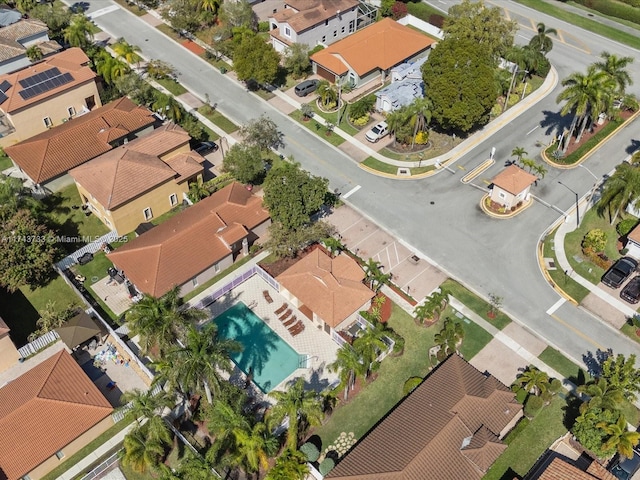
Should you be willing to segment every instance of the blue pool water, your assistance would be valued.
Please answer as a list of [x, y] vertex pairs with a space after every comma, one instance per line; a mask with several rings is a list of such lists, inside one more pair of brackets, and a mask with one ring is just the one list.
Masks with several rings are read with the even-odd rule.
[[230, 355], [233, 361], [247, 376], [251, 370], [253, 376], [253, 381], [263, 392], [268, 393], [298, 368], [299, 354], [290, 346], [251, 310], [243, 303], [238, 303], [224, 312], [214, 319], [218, 327], [219, 334], [222, 338], [238, 340], [243, 347], [243, 351]]

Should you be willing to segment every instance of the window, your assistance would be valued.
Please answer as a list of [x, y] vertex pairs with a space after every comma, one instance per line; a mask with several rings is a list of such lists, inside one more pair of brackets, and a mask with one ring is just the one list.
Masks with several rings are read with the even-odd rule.
[[342, 34], [346, 33], [345, 32], [345, 26], [342, 26], [341, 31]]
[[349, 23], [349, 33], [353, 33], [355, 28], [355, 21], [353, 20], [352, 19]]
[[178, 201], [178, 198], [176, 194], [171, 194], [169, 198], [170, 201], [170, 205], [173, 206], [177, 205]]
[[326, 42], [326, 36], [322, 36], [322, 38], [321, 42], [324, 43]]
[[337, 30], [334, 30], [333, 35], [333, 37], [336, 37], [337, 35]]
[[284, 31], [285, 35], [285, 36], [290, 37], [291, 37], [291, 31], [289, 27], [285, 27]]
[[75, 108], [72, 106], [71, 106], [67, 108], [67, 110], [69, 117], [73, 117], [76, 113]]
[[106, 216], [102, 218], [104, 218], [104, 221], [107, 226], [111, 227], [112, 225], [108, 218]]
[[31, 477], [29, 475], [25, 475], [21, 477], [20, 480], [31, 480]]
[[52, 121], [50, 117], [44, 117], [43, 120], [43, 122], [46, 128], [51, 128], [53, 125]]
[[498, 194], [499, 198], [504, 199], [506, 198], [506, 194], [505, 196], [504, 192], [499, 192]]
[[192, 281], [192, 285], [193, 287], [197, 287], [199, 285], [198, 280], [197, 278], [193, 278]]
[[329, 22], [329, 21], [327, 18], [325, 21], [325, 26], [328, 26]]
[[143, 212], [145, 220], [149, 220], [154, 217], [153, 216], [152, 209], [149, 207], [148, 207], [143, 210]]
[[217, 274], [220, 270], [220, 267], [218, 263], [217, 263], [215, 264], [214, 265], [214, 270]]
[[57, 451], [55, 455], [56, 455], [56, 456], [59, 460], [65, 457], [65, 455], [62, 450], [58, 451]]

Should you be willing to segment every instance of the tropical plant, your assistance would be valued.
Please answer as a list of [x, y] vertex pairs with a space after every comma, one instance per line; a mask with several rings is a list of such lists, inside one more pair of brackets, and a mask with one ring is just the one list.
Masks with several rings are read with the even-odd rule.
[[395, 110], [388, 114], [386, 120], [390, 133], [394, 135], [394, 146], [398, 140], [404, 144], [404, 136], [400, 134], [405, 126], [409, 123], [410, 119], [409, 112], [407, 108], [401, 108]]
[[307, 103], [303, 103], [300, 107], [301, 115], [302, 113], [303, 118], [308, 119], [312, 118], [314, 115], [313, 107]]
[[524, 413], [527, 418], [532, 418], [536, 416], [544, 406], [544, 402], [542, 398], [534, 395], [527, 398], [524, 407]]
[[153, 110], [172, 121], [175, 123], [179, 123], [183, 116], [184, 111], [180, 103], [172, 95], [168, 94], [158, 93], [152, 106]]
[[553, 42], [549, 36], [550, 35], [557, 35], [557, 30], [553, 28], [547, 28], [544, 23], [541, 22], [536, 25], [537, 33], [530, 41], [529, 46], [533, 49], [542, 53], [545, 55], [550, 52], [553, 47]]
[[365, 280], [369, 285], [374, 292], [378, 292], [382, 287], [385, 284], [391, 279], [391, 274], [385, 274], [382, 270], [382, 266], [380, 262], [370, 258], [363, 267], [365, 271]]
[[146, 294], [127, 311], [125, 318], [132, 337], [137, 335], [141, 336], [141, 346], [146, 353], [152, 346], [158, 346], [161, 353], [168, 349], [177, 339], [183, 337], [186, 326], [192, 322], [205, 319], [208, 315], [204, 311], [194, 308], [181, 308], [182, 304], [179, 294], [179, 287], [176, 286], [160, 298], [156, 298]]
[[374, 95], [366, 95], [349, 106], [349, 119], [354, 120], [360, 118], [370, 113], [375, 105], [376, 99]]
[[464, 339], [465, 333], [461, 323], [447, 318], [443, 324], [443, 328], [434, 337], [434, 341], [439, 348], [438, 355], [440, 360], [449, 355], [458, 352], [458, 349]]
[[605, 432], [608, 436], [602, 447], [603, 450], [608, 450], [615, 449], [621, 455], [627, 458], [632, 458], [634, 455], [634, 447], [637, 446], [640, 440], [640, 432], [634, 431], [628, 431], [627, 422], [624, 415], [620, 415], [617, 421], [613, 423], [602, 421], [597, 423], [595, 426]]
[[531, 168], [531, 173], [534, 173], [539, 179], [543, 179], [548, 171], [546, 167], [543, 164], [537, 163]]
[[95, 58], [95, 67], [97, 72], [108, 85], [113, 85], [117, 79], [122, 77], [129, 73], [130, 69], [124, 61], [114, 58], [105, 50], [101, 50], [99, 54]]
[[338, 92], [335, 86], [330, 83], [326, 80], [323, 80], [318, 83], [316, 90], [320, 100], [321, 104], [326, 108], [333, 108], [336, 106], [338, 98]]
[[329, 372], [339, 372], [341, 382], [340, 385], [344, 390], [344, 400], [347, 401], [349, 392], [353, 389], [358, 376], [364, 377], [366, 368], [360, 356], [351, 345], [345, 344], [337, 350], [336, 356], [336, 360], [328, 366]]
[[572, 428], [572, 432], [577, 440], [586, 448], [591, 451], [600, 458], [605, 458], [609, 457], [615, 453], [615, 447], [604, 449], [609, 436], [604, 430], [595, 426], [602, 422], [609, 424], [615, 423], [621, 415], [617, 412], [598, 408], [582, 408], [585, 404], [582, 405], [580, 414], [577, 418]]
[[611, 354], [600, 364], [601, 372], [600, 376], [606, 379], [612, 387], [621, 389], [624, 397], [631, 402], [637, 401], [637, 393], [640, 392], [640, 370], [635, 365], [636, 355], [632, 354], [626, 357], [622, 354], [615, 355]]
[[517, 162], [522, 162], [523, 158], [529, 153], [523, 148], [525, 147], [516, 147], [512, 150], [511, 155], [514, 156], [517, 160]]
[[199, 0], [198, 5], [198, 10], [206, 11], [211, 12], [215, 15], [218, 11], [222, 3], [221, 0]]
[[266, 475], [265, 480], [304, 480], [309, 473], [309, 468], [302, 452], [287, 448], [278, 458], [273, 468]]
[[420, 98], [415, 100], [409, 107], [410, 117], [410, 125], [413, 126], [413, 134], [411, 147], [415, 146], [417, 134], [426, 132], [431, 119], [432, 113], [431, 114], [432, 105], [430, 100], [426, 98]]
[[197, 181], [191, 183], [189, 187], [188, 198], [192, 203], [196, 203], [204, 198], [208, 197], [210, 195], [210, 191], [204, 183], [205, 182]]
[[598, 253], [604, 251], [607, 243], [607, 234], [601, 229], [592, 229], [585, 235], [583, 239], [582, 244], [583, 249], [590, 249], [594, 252]]
[[32, 341], [50, 331], [61, 327], [77, 313], [77, 306], [74, 304], [70, 304], [65, 308], [57, 310], [55, 301], [49, 300], [46, 305], [40, 316], [36, 322], [37, 330], [28, 335], [28, 340]]
[[619, 57], [616, 55], [605, 51], [599, 56], [604, 60], [594, 63], [595, 67], [600, 71], [606, 73], [610, 78], [614, 80], [617, 87], [617, 92], [620, 96], [624, 96], [626, 88], [633, 83], [632, 79], [627, 69], [628, 65], [634, 61], [633, 57]]
[[174, 480], [174, 478], [182, 480], [211, 480], [212, 478], [216, 478], [213, 474], [214, 465], [204, 457], [194, 453], [188, 453], [180, 462], [174, 474], [169, 467], [167, 467], [175, 477], [163, 477], [162, 480]]
[[144, 391], [137, 389], [123, 393], [121, 397], [121, 403], [125, 406], [121, 407], [121, 411], [125, 413], [125, 418], [131, 421], [135, 421], [138, 428], [144, 427], [142, 431], [147, 438], [164, 440], [170, 437], [170, 432], [167, 424], [162, 414], [164, 409], [173, 407], [175, 403], [173, 395], [160, 388], [155, 394], [151, 389]]
[[523, 372], [519, 374], [513, 385], [515, 385], [522, 388], [529, 393], [532, 393], [536, 396], [540, 396], [542, 393], [547, 391], [550, 385], [550, 380], [548, 374], [545, 372], [530, 364]]
[[413, 376], [415, 377], [411, 377], [404, 382], [403, 387], [403, 396], [405, 396], [412, 392], [416, 388], [422, 383], [424, 379], [423, 378], [418, 376]]
[[440, 288], [439, 290], [434, 292], [426, 298], [424, 302], [415, 307], [414, 314], [419, 322], [423, 324], [427, 319], [436, 322], [439, 320], [440, 316], [447, 306], [449, 302], [449, 298], [450, 292], [444, 288]]
[[580, 406], [580, 412], [583, 413], [589, 410], [599, 409], [603, 410], [618, 411], [624, 400], [623, 391], [618, 387], [611, 385], [607, 379], [601, 377], [577, 388], [577, 392], [587, 394], [590, 398]]
[[235, 442], [234, 449], [228, 453], [230, 462], [241, 467], [244, 472], [251, 474], [259, 471], [261, 468], [266, 470], [268, 467], [268, 459], [276, 453], [278, 446], [278, 442], [277, 438], [273, 436], [265, 423], [261, 422], [257, 422], [249, 428], [234, 428], [233, 433]]
[[269, 395], [273, 397], [277, 402], [269, 412], [268, 419], [272, 426], [281, 423], [286, 417], [289, 421], [286, 444], [289, 448], [293, 449], [297, 448], [300, 435], [305, 431], [308, 426], [315, 426], [320, 425], [323, 417], [322, 406], [321, 401], [316, 392], [309, 390], [305, 390], [304, 378], [300, 377], [285, 391], [272, 391]]
[[334, 237], [329, 237], [323, 240], [324, 245], [327, 249], [332, 257], [334, 257], [337, 255], [345, 248], [341, 241]]
[[152, 59], [147, 62], [146, 67], [146, 72], [151, 78], [158, 79], [173, 78], [176, 74], [175, 68], [170, 64], [164, 61], [156, 59]]
[[124, 437], [123, 444], [123, 450], [121, 454], [121, 461], [123, 465], [128, 466], [134, 471], [142, 473], [150, 469], [152, 470], [156, 469], [165, 453], [166, 446], [171, 442], [171, 435], [168, 431], [160, 437], [155, 437], [149, 434], [149, 429], [146, 425], [137, 426], [133, 429]]
[[222, 371], [230, 374], [233, 368], [230, 358], [231, 353], [242, 351], [240, 343], [234, 340], [219, 338], [217, 326], [214, 322], [209, 322], [199, 332], [193, 324], [188, 326], [183, 346], [171, 349], [165, 355], [166, 359], [173, 364], [175, 371], [175, 378], [178, 379], [184, 391], [196, 391], [203, 387], [209, 405], [213, 402], [212, 393], [218, 394], [224, 381], [221, 375]]
[[378, 321], [371, 327], [363, 329], [353, 343], [353, 347], [359, 356], [365, 367], [365, 379], [369, 376], [370, 372], [376, 370], [378, 365], [377, 358], [382, 351], [388, 348], [383, 339], [386, 335], [385, 325]]
[[615, 172], [608, 178], [603, 187], [601, 197], [597, 204], [597, 211], [600, 216], [603, 216], [605, 211], [609, 212], [610, 222], [613, 225], [617, 218], [630, 204], [635, 205], [640, 197], [640, 169], [626, 162], [623, 162], [615, 167]]
[[28, 48], [27, 49], [25, 53], [27, 57], [31, 62], [35, 62], [41, 60], [43, 57], [43, 53], [41, 48], [37, 45], [33, 45]]
[[63, 30], [63, 38], [70, 46], [74, 47], [87, 48], [93, 40], [93, 27], [89, 19], [83, 14], [79, 14], [73, 16], [69, 25]]
[[141, 51], [140, 47], [133, 45], [129, 44], [124, 38], [120, 38], [112, 47], [112, 49], [116, 54], [118, 58], [123, 60], [130, 64], [139, 64], [142, 59], [139, 53]]

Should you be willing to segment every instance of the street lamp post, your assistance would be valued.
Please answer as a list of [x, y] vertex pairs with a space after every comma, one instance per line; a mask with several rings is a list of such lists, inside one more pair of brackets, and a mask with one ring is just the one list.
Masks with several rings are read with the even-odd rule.
[[587, 200], [588, 205], [591, 201], [600, 182], [600, 178], [595, 175], [591, 170], [582, 164], [579, 164], [578, 167], [580, 167], [587, 171], [596, 181], [591, 190], [589, 196]]
[[570, 191], [575, 194], [576, 212], [576, 218], [577, 226], [578, 228], [580, 223], [579, 210], [579, 194], [562, 182], [558, 180], [558, 183], [562, 185]]

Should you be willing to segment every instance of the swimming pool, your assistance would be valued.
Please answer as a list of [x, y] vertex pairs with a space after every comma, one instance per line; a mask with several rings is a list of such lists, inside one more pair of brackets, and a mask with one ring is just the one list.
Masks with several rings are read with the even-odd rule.
[[253, 376], [253, 382], [265, 393], [271, 391], [287, 377], [297, 369], [300, 361], [298, 353], [243, 303], [238, 303], [224, 312], [214, 319], [218, 327], [219, 334], [222, 338], [238, 340], [243, 347], [243, 351], [231, 355], [232, 360], [247, 376], [251, 372]]

